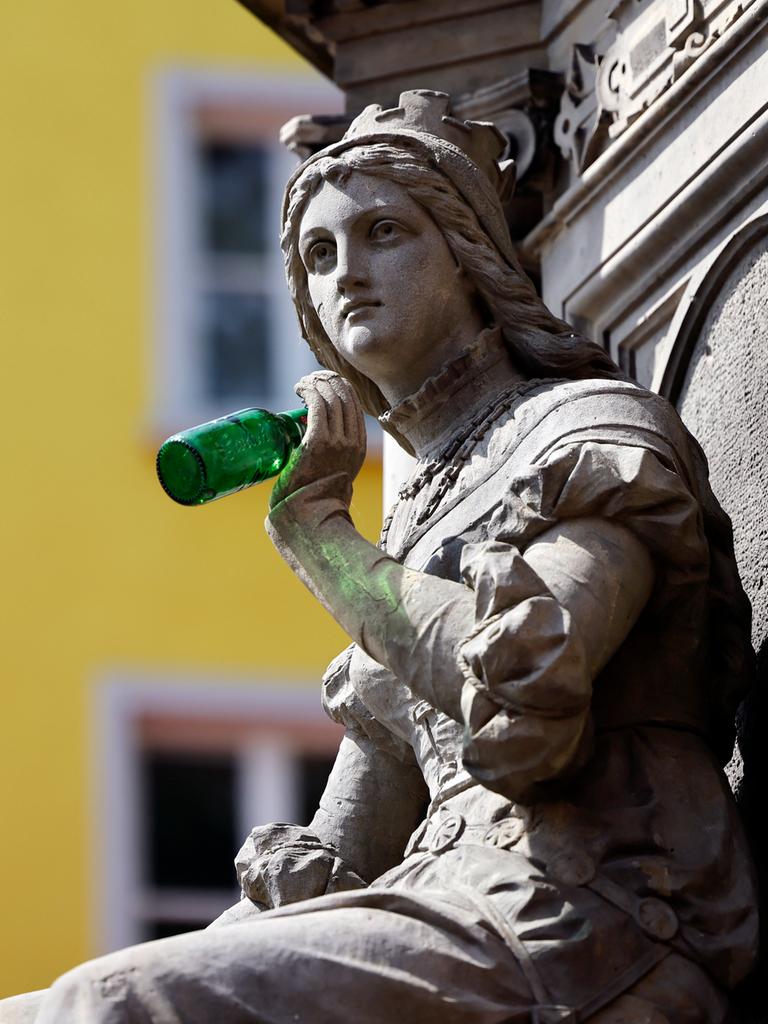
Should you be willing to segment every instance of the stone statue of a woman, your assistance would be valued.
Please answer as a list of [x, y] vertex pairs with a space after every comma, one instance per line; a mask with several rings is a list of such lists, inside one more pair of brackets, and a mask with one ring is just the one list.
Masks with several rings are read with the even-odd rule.
[[[709, 489], [703, 455], [668, 404], [624, 378], [604, 352], [547, 312], [515, 260], [501, 207], [511, 172], [498, 163], [503, 141], [492, 126], [454, 121], [444, 94], [406, 92], [395, 110], [368, 107], [340, 141], [303, 163], [287, 186], [283, 241], [288, 278], [305, 337], [325, 368], [297, 386], [310, 411], [307, 438], [273, 490], [267, 528], [281, 555], [354, 640], [324, 676], [324, 705], [347, 731], [320, 807], [309, 828], [278, 824], [254, 828], [237, 860], [244, 899], [210, 929], [139, 946], [90, 962], [61, 977], [41, 1002], [39, 1024], [82, 1022], [469, 1024], [578, 1022], [716, 1024], [727, 1014], [727, 991], [749, 971], [757, 944], [752, 869], [720, 765], [730, 752], [734, 709], [750, 680], [749, 609], [737, 576], [728, 521]], [[365, 451], [364, 408], [419, 460], [375, 547], [357, 533], [350, 514], [351, 489]]]

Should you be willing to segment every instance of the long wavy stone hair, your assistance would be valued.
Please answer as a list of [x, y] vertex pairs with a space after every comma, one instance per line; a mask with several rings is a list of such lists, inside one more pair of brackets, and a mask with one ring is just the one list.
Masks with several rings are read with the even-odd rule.
[[[320, 364], [349, 378], [367, 412], [379, 417], [389, 406], [377, 386], [338, 355], [323, 327], [309, 297], [306, 272], [298, 250], [299, 226], [309, 202], [325, 181], [341, 184], [353, 171], [374, 175], [403, 187], [412, 199], [428, 212], [442, 233], [454, 257], [476, 289], [478, 300], [489, 324], [498, 324], [516, 366], [530, 377], [572, 379], [625, 376], [602, 348], [580, 335], [546, 308], [519, 264], [501, 253], [479, 222], [475, 212], [446, 175], [420, 153], [384, 142], [353, 147], [339, 155], [318, 159], [295, 181], [288, 197], [282, 242], [287, 280], [305, 338]], [[504, 217], [499, 203], [498, 217]]]

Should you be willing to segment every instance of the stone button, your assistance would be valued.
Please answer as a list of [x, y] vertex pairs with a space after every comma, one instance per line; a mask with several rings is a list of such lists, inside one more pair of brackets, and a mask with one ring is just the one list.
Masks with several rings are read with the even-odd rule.
[[647, 898], [640, 901], [636, 910], [637, 921], [646, 933], [654, 938], [664, 941], [671, 939], [676, 933], [678, 928], [677, 916], [670, 906], [662, 900], [654, 898]]
[[567, 886], [580, 886], [587, 885], [595, 877], [596, 867], [592, 858], [582, 851], [575, 850], [557, 856], [548, 864], [548, 874], [556, 881]]
[[525, 821], [517, 817], [510, 817], [497, 822], [490, 826], [484, 835], [483, 839], [484, 843], [493, 847], [505, 849], [511, 848], [520, 838], [525, 830]]
[[456, 842], [464, 830], [465, 822], [461, 814], [450, 812], [442, 816], [435, 824], [429, 842], [429, 850], [435, 854], [443, 852], [451, 848]]

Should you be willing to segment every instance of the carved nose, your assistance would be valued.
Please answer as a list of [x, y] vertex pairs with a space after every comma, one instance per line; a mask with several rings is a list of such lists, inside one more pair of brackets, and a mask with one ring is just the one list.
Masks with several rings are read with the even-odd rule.
[[367, 282], [365, 275], [359, 272], [358, 268], [353, 268], [348, 265], [344, 267], [339, 266], [337, 269], [337, 285], [338, 289], [342, 294], [346, 294], [349, 290], [365, 286]]
[[346, 245], [340, 244], [337, 250], [336, 279], [338, 289], [341, 294], [346, 294], [349, 290], [367, 285], [367, 274], [359, 254], [355, 252], [353, 248]]

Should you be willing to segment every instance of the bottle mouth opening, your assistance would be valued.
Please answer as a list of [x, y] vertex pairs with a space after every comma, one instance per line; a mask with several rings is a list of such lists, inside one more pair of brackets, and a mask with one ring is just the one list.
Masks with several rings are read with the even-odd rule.
[[204, 462], [197, 450], [190, 444], [181, 438], [171, 438], [163, 444], [158, 453], [156, 461], [156, 468], [159, 481], [167, 495], [176, 502], [185, 506], [200, 504], [206, 500], [207, 492], [207, 480]]

